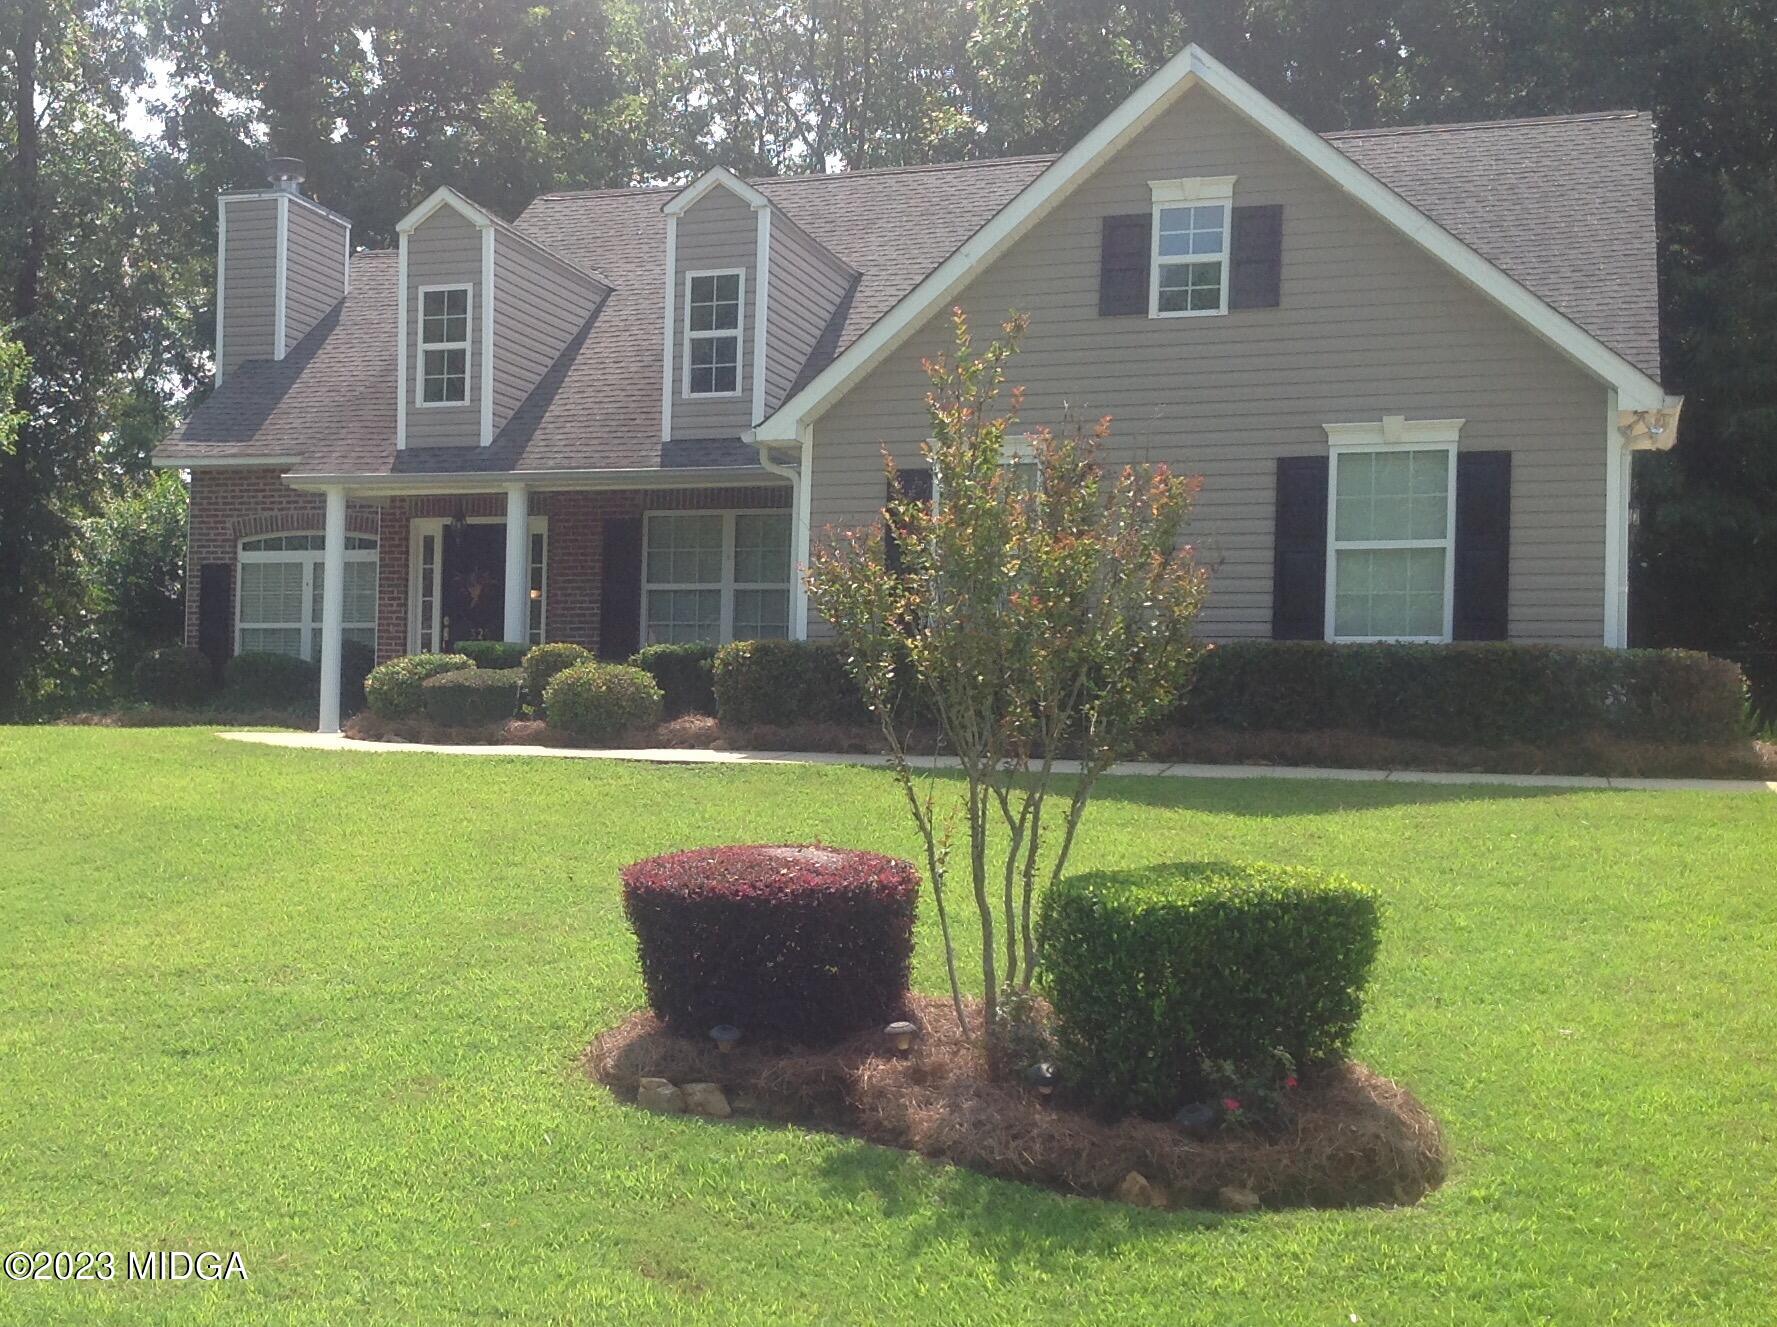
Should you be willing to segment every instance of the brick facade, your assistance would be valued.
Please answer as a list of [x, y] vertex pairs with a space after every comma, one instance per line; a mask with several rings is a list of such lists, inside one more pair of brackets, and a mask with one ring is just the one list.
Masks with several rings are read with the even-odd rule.
[[[790, 497], [786, 486], [711, 489], [532, 492], [529, 504], [532, 516], [547, 516], [545, 631], [548, 639], [597, 648], [603, 568], [604, 519], [637, 515], [647, 511], [786, 507]], [[322, 531], [325, 497], [289, 489], [273, 469], [193, 469], [192, 473], [187, 558], [186, 642], [198, 644], [198, 598], [202, 565], [217, 562], [228, 565], [233, 586], [239, 540], [256, 535]], [[424, 518], [503, 517], [507, 508], [504, 493], [461, 496], [420, 496], [348, 501], [348, 531], [378, 537], [377, 658], [381, 662], [407, 652], [411, 520]]]

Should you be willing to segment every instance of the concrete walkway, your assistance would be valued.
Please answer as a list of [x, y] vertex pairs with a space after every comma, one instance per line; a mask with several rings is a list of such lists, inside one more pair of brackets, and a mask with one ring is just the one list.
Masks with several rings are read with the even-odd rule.
[[[1777, 783], [1752, 780], [1675, 779], [1269, 766], [1201, 764], [1132, 761], [1115, 764], [1109, 774], [1220, 779], [1280, 779], [1507, 786], [1533, 788], [1671, 790], [1777, 794]], [[889, 760], [882, 755], [805, 752], [749, 752], [700, 749], [590, 749], [521, 745], [455, 745], [367, 741], [336, 735], [282, 732], [225, 732], [218, 735], [227, 740], [297, 749], [352, 752], [622, 760], [664, 764], [798, 764], [884, 766]], [[917, 762], [921, 768], [955, 768], [955, 757], [926, 757]], [[1077, 762], [1057, 762], [1059, 773], [1077, 772]]]

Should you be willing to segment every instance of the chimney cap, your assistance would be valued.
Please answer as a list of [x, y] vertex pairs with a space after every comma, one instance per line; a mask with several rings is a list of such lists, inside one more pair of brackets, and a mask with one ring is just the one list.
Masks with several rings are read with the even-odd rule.
[[299, 158], [284, 156], [274, 156], [266, 162], [266, 175], [269, 182], [275, 189], [299, 194], [301, 185], [306, 177], [305, 163]]

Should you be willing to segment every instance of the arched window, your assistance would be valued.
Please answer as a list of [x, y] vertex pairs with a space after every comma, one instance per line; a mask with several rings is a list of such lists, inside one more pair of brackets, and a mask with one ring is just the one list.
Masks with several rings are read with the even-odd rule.
[[[275, 652], [314, 660], [319, 656], [324, 584], [324, 535], [312, 533], [266, 535], [240, 541], [236, 652]], [[345, 543], [343, 639], [360, 641], [375, 650], [376, 634], [377, 540], [369, 536], [347, 535]]]

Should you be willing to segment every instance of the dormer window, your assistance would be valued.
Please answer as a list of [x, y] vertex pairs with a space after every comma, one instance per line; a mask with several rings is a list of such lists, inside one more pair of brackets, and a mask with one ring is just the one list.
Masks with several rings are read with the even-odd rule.
[[470, 337], [472, 289], [469, 285], [425, 286], [420, 288], [421, 315], [418, 395], [419, 405], [426, 406], [460, 405], [467, 402], [470, 365]]
[[1234, 176], [1150, 182], [1153, 205], [1153, 246], [1149, 308], [1151, 318], [1216, 315], [1227, 313], [1230, 216]]
[[730, 396], [739, 394], [741, 379], [741, 313], [744, 295], [744, 270], [689, 272], [686, 279], [687, 309], [684, 354], [684, 397]]

